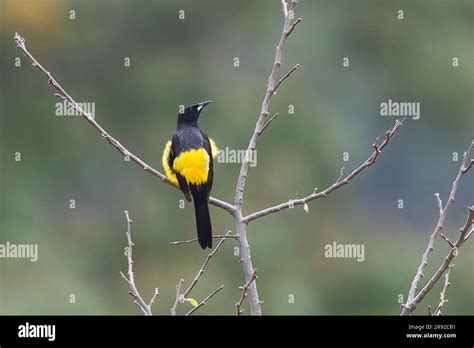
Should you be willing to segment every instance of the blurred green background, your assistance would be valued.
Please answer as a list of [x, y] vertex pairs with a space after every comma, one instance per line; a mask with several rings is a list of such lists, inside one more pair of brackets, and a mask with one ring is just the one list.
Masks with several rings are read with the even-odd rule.
[[[196, 245], [169, 246], [167, 242], [195, 237], [193, 205], [179, 210], [180, 193], [126, 161], [80, 117], [56, 117], [53, 90], [15, 46], [12, 37], [17, 30], [27, 39], [28, 48], [78, 102], [95, 102], [97, 120], [135, 154], [161, 170], [161, 150], [174, 132], [178, 107], [209, 99], [214, 101], [202, 114], [199, 125], [223, 148], [244, 149], [255, 126], [282, 25], [281, 1], [260, 0], [218, 1], [52, 1], [0, 0], [0, 97], [0, 243], [39, 243], [39, 262], [20, 259], [0, 259], [0, 314], [139, 314], [118, 271], [126, 271], [124, 209], [132, 216], [136, 281], [143, 296], [148, 299], [157, 285], [161, 293], [153, 309], [156, 314], [168, 314], [174, 298], [175, 285], [181, 277], [189, 284], [207, 254]], [[304, 19], [287, 44], [282, 67], [283, 73], [299, 62], [301, 69], [281, 87], [270, 108], [280, 114], [259, 142], [257, 167], [250, 170], [245, 199], [245, 213], [310, 193], [315, 187], [324, 188], [336, 179], [341, 165], [351, 170], [369, 155], [374, 138], [393, 125], [394, 118], [379, 116], [379, 104], [388, 100], [421, 102], [421, 119], [409, 120], [376, 164], [346, 187], [310, 205], [307, 215], [301, 206], [251, 223], [248, 233], [254, 264], [259, 270], [258, 286], [265, 314], [399, 314], [398, 294], [405, 296], [437, 219], [436, 191], [445, 201], [460, 164], [452, 160], [453, 152], [463, 153], [473, 135], [474, 80], [473, 1], [301, 1], [295, 15]], [[204, 314], [234, 314], [244, 279], [235, 251], [236, 241], [228, 240], [192, 294], [198, 301], [222, 283], [225, 289], [197, 313]], [[445, 314], [474, 314], [474, 267], [473, 242], [465, 243], [452, 271]], [[455, 239], [474, 196], [473, 173], [464, 178], [446, 223], [446, 234]], [[232, 202], [240, 164], [216, 164], [213, 196]], [[365, 244], [365, 261], [324, 258], [324, 246], [333, 242]], [[215, 234], [235, 230], [231, 216], [213, 206], [211, 212]], [[425, 275], [432, 274], [449, 250], [447, 244], [438, 240]], [[426, 305], [437, 306], [441, 282], [419, 308], [416, 314], [427, 314]], [[191, 309], [189, 303], [179, 307], [179, 314]], [[343, 56], [350, 58], [350, 67], [342, 67]], [[452, 57], [459, 57], [459, 67], [452, 67]], [[397, 19], [397, 10], [404, 10], [404, 20]], [[350, 152], [350, 161], [343, 162], [343, 152]], [[21, 152], [21, 162], [14, 162], [15, 152]], [[398, 199], [404, 200], [404, 209], [397, 208]], [[185, 11], [185, 20], [178, 19], [180, 9]], [[295, 114], [288, 114], [288, 105], [294, 105]], [[71, 198], [76, 201], [75, 209], [68, 208]], [[21, 58], [21, 67], [15, 67], [15, 57]], [[124, 58], [130, 57], [130, 67], [124, 67]], [[238, 57], [241, 65], [234, 68], [234, 58]], [[74, 293], [75, 303], [68, 301]]]

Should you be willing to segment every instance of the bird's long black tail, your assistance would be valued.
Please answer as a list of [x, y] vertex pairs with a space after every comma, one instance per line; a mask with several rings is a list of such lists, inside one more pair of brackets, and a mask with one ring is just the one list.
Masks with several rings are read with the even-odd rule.
[[192, 190], [193, 198], [195, 209], [196, 224], [199, 243], [204, 250], [207, 247], [212, 248], [212, 227], [210, 218], [207, 192], [203, 191]]

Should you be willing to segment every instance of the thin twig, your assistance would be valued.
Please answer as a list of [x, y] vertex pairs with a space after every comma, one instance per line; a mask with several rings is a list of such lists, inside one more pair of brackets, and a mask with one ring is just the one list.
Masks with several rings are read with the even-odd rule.
[[[424, 274], [423, 275], [424, 270], [428, 264], [428, 258], [430, 254], [434, 249], [434, 242], [444, 227], [444, 223], [450, 206], [454, 203], [460, 180], [467, 172], [470, 167], [468, 165], [471, 161], [470, 155], [474, 145], [474, 140], [471, 140], [471, 143], [463, 155], [463, 159], [457, 175], [452, 184], [451, 192], [447, 201], [444, 206], [440, 210], [439, 218], [436, 226], [429, 239], [428, 245], [424, 253], [423, 253], [421, 262], [411, 284], [406, 303], [402, 310], [401, 315], [409, 315], [417, 306], [426, 295], [432, 288], [446, 270], [451, 261], [445, 262], [449, 259], [451, 259], [455, 256], [452, 249], [446, 258], [445, 261], [438, 271], [417, 296], [416, 292], [420, 281]], [[454, 243], [457, 248], [465, 241], [465, 234], [461, 233], [463, 238], [457, 240], [461, 242], [458, 246], [458, 242]], [[434, 195], [438, 198], [438, 205], [441, 200], [438, 195]]]
[[472, 159], [465, 165], [466, 166], [462, 169], [463, 173], [465, 173], [469, 170], [470, 170], [474, 163], [474, 159]]
[[453, 242], [446, 236], [442, 233], [440, 231], [440, 235], [439, 233], [440, 237], [441, 237], [449, 244], [451, 248], [454, 248], [455, 246]]
[[[61, 98], [84, 117], [98, 132], [101, 136], [104, 139], [124, 156], [128, 158], [150, 174], [158, 178], [162, 181], [176, 188], [177, 188], [166, 176], [145, 162], [126, 148], [115, 138], [110, 135], [95, 119], [92, 115], [87, 112], [79, 105], [76, 102], [53, 77], [50, 72], [45, 69], [29, 52], [26, 47], [26, 40], [16, 32], [14, 38], [17, 47], [31, 60], [33, 66], [37, 68], [47, 79], [49, 84], [58, 92], [54, 95]], [[234, 211], [234, 207], [229, 203], [210, 197], [209, 199], [209, 203], [231, 213]]]
[[440, 300], [438, 305], [433, 315], [437, 316], [441, 316], [443, 312], [444, 308], [444, 304], [448, 302], [446, 298], [446, 293], [447, 289], [450, 285], [449, 279], [450, 273], [454, 265], [450, 264], [448, 268], [445, 275], [445, 282], [442, 290], [440, 293]]
[[240, 299], [235, 305], [235, 306], [237, 310], [237, 315], [239, 316], [245, 311], [241, 308], [244, 300], [247, 295], [247, 292], [250, 286], [257, 278], [257, 268], [255, 268], [252, 274], [252, 276], [250, 280], [242, 287], [240, 287], [242, 290], [241, 298]]
[[148, 305], [149, 308], [151, 309], [151, 308], [154, 303], [156, 298], [159, 294], [159, 288], [155, 288], [155, 292], [150, 301]]
[[339, 183], [342, 179], [344, 177], [344, 173], [345, 167], [341, 167], [340, 170], [340, 174], [337, 180], [336, 179], [336, 183]]
[[176, 286], [175, 299], [175, 301], [173, 305], [170, 310], [171, 315], [174, 316], [176, 315], [176, 310], [178, 305], [183, 302], [183, 298], [181, 294], [181, 287], [185, 280], [181, 279], [180, 280]]
[[301, 67], [300, 66], [299, 64], [296, 64], [293, 68], [286, 73], [276, 84], [272, 90], [272, 93], [275, 94], [280, 85], [297, 70]]
[[435, 197], [437, 198], [439, 213], [439, 215], [440, 217], [443, 213], [443, 204], [439, 193], [435, 193]]
[[195, 312], [195, 311], [203, 306], [216, 294], [224, 288], [224, 285], [220, 285], [218, 288], [211, 293], [195, 307], [193, 308], [184, 315], [187, 316], [188, 316]]
[[[171, 309], [170, 308], [171, 315], [176, 315], [176, 311], [179, 304], [184, 302], [188, 297], [191, 292], [197, 284], [201, 278], [205, 271], [211, 259], [220, 249], [223, 243], [225, 242], [226, 238], [230, 238], [232, 231], [228, 231], [226, 235], [222, 236], [219, 242], [212, 252], [208, 254], [201, 267], [188, 287], [182, 294], [181, 292], [181, 288], [184, 281], [182, 278], [176, 286], [176, 292], [175, 301]], [[209, 297], [202, 301], [204, 303], [214, 295], [212, 293]], [[218, 289], [216, 292], [220, 291], [222, 289]]]
[[261, 135], [273, 120], [277, 117], [278, 117], [279, 114], [277, 113], [275, 113], [265, 124], [262, 129], [261, 133], [259, 134]]
[[287, 32], [287, 35], [290, 35], [299, 23], [302, 22], [302, 18], [298, 18], [297, 20], [293, 22]]
[[334, 183], [321, 192], [316, 189], [309, 195], [300, 199], [295, 199], [258, 211], [244, 217], [244, 221], [247, 223], [265, 216], [299, 205], [303, 205], [308, 202], [325, 197], [332, 192], [349, 183], [354, 178], [366, 169], [375, 163], [378, 157], [396, 134], [399, 129], [403, 124], [403, 121], [396, 120], [395, 124], [390, 130], [386, 132], [386, 136], [381, 144], [373, 144], [374, 151], [368, 158], [347, 176], [343, 178], [344, 173], [342, 168], [339, 178]]
[[[177, 241], [169, 242], [170, 246], [171, 245], [189, 244], [192, 243], [197, 242], [198, 240], [197, 238], [193, 238], [193, 239]], [[218, 239], [225, 238], [229, 238], [238, 239], [238, 235], [234, 234], [228, 234], [224, 235], [213, 235], [213, 237], [211, 238]]]
[[218, 244], [212, 252], [208, 254], [202, 266], [191, 283], [185, 291], [184, 290], [183, 296], [184, 298], [188, 298], [187, 297], [199, 281], [202, 276], [204, 273], [208, 264], [211, 259], [218, 251], [221, 247], [222, 245], [225, 241], [228, 235], [230, 235], [231, 231], [228, 231], [226, 237], [222, 238]]
[[131, 238], [131, 228], [132, 220], [130, 219], [129, 212], [125, 210], [125, 214], [127, 223], [127, 229], [126, 233], [128, 244], [127, 256], [128, 264], [128, 277], [125, 276], [123, 272], [120, 272], [121, 277], [128, 283], [130, 289], [129, 293], [134, 299], [134, 303], [143, 311], [145, 315], [150, 316], [152, 315], [151, 307], [159, 293], [159, 288], [156, 288], [153, 296], [148, 304], [143, 300], [135, 284], [135, 280], [133, 270], [133, 248], [134, 244]]

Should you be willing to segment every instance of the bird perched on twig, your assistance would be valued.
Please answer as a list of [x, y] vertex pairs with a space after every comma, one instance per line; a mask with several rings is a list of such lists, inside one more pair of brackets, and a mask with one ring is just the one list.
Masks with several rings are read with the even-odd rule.
[[188, 202], [191, 202], [191, 196], [194, 203], [195, 210], [196, 224], [199, 243], [204, 250], [207, 247], [212, 248], [212, 226], [209, 213], [209, 206], [208, 202], [213, 182], [213, 159], [217, 154], [218, 150], [213, 140], [211, 139], [198, 127], [197, 122], [200, 114], [204, 107], [212, 101], [205, 101], [200, 103], [186, 107], [182, 113], [179, 113], [177, 121], [177, 130], [171, 141], [168, 141], [163, 152], [162, 162], [166, 175], [170, 181], [182, 191]]

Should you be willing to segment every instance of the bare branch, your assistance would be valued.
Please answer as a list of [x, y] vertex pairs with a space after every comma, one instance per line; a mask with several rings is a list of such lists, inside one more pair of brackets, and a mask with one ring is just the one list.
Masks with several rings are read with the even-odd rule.
[[[403, 124], [403, 121], [396, 120], [395, 124], [390, 130], [386, 132], [386, 136], [381, 145], [373, 144], [375, 151], [361, 164], [343, 179], [341, 175], [339, 177], [333, 184], [324, 190], [318, 192], [316, 188], [313, 193], [305, 197], [288, 201], [256, 212], [244, 217], [244, 221], [247, 223], [260, 218], [297, 205], [303, 205], [308, 202], [325, 197], [330, 193], [349, 183], [351, 180], [376, 162], [376, 160], [383, 150], [386, 147], [396, 134], [399, 129]], [[341, 174], [343, 174], [342, 170]]]
[[259, 297], [255, 280], [252, 281], [254, 268], [251, 258], [250, 247], [246, 236], [247, 232], [247, 224], [243, 218], [242, 210], [245, 186], [250, 163], [251, 155], [256, 149], [257, 142], [262, 132], [269, 123], [265, 123], [266, 119], [269, 114], [270, 103], [275, 91], [292, 73], [298, 69], [299, 65], [295, 65], [283, 78], [279, 79], [279, 75], [283, 54], [283, 49], [288, 38], [295, 28], [297, 24], [301, 22], [301, 19], [293, 20], [294, 16], [294, 9], [299, 1], [291, 0], [288, 4], [286, 0], [282, 0], [282, 5], [284, 17], [283, 29], [276, 50], [273, 66], [268, 78], [267, 87], [253, 135], [251, 136], [241, 167], [237, 181], [236, 186], [234, 202], [235, 209], [232, 213], [236, 223], [236, 229], [240, 248], [241, 262], [243, 269], [246, 282], [250, 284], [247, 291], [251, 314], [256, 315], [261, 315], [261, 304]]
[[464, 241], [465, 241], [470, 238], [474, 231], [474, 228], [473, 228], [469, 231], [470, 232], [466, 234], [465, 237]]
[[[176, 311], [179, 304], [184, 302], [188, 297], [191, 292], [197, 284], [201, 278], [205, 271], [211, 259], [220, 249], [225, 240], [231, 236], [231, 231], [228, 231], [226, 235], [223, 236], [217, 245], [212, 252], [208, 254], [203, 264], [197, 273], [193, 280], [185, 291], [181, 294], [181, 288], [184, 281], [182, 278], [176, 286], [176, 292], [175, 301], [172, 308], [170, 309], [171, 315], [176, 315]], [[200, 303], [197, 307], [186, 314], [187, 315], [191, 313], [199, 307], [205, 304], [212, 296], [223, 288], [223, 284], [221, 287], [214, 292]], [[188, 242], [187, 240], [183, 242]]]
[[265, 124], [262, 129], [260, 135], [263, 134], [263, 133], [265, 130], [273, 120], [277, 117], [278, 117], [279, 114], [277, 113], [275, 113]]
[[454, 246], [446, 257], [444, 261], [437, 271], [425, 286], [414, 299], [410, 307], [413, 311], [416, 307], [425, 297], [431, 290], [444, 273], [450, 266], [453, 260], [459, 253], [459, 249], [463, 243], [467, 240], [465, 237], [467, 232], [472, 225], [474, 221], [474, 206], [468, 207], [468, 216], [466, 222], [460, 230], [460, 234], [457, 240], [454, 244]]
[[[179, 241], [168, 242], [171, 245], [190, 244], [198, 241], [197, 237], [192, 239]], [[224, 235], [215, 235], [211, 238], [216, 239], [229, 238], [238, 239], [238, 235], [234, 234], [228, 234]], [[230, 230], [229, 232], [231, 232]]]
[[195, 312], [195, 311], [203, 306], [216, 294], [224, 288], [224, 285], [220, 285], [218, 288], [211, 293], [195, 307], [193, 308], [184, 315], [187, 316], [188, 316]]
[[299, 66], [301, 65], [297, 64], [289, 71], [277, 82], [275, 86], [272, 90], [272, 93], [275, 94], [280, 85], [297, 70], [301, 67]]
[[250, 286], [257, 278], [257, 271], [259, 271], [255, 268], [253, 271], [251, 279], [242, 287], [240, 287], [242, 290], [241, 298], [240, 299], [235, 305], [235, 306], [237, 310], [237, 315], [239, 316], [245, 311], [241, 308], [244, 300], [247, 295], [247, 292]]
[[470, 227], [474, 224], [474, 205], [469, 207], [468, 208], [468, 216], [465, 223], [460, 229], [460, 235], [458, 239], [455, 244], [458, 247], [467, 240], [472, 233], [473, 229], [469, 232]]
[[148, 306], [151, 310], [152, 305], [153, 305], [155, 300], [159, 294], [159, 288], [155, 288], [155, 292], [150, 301], [148, 305]]
[[442, 315], [444, 308], [444, 304], [448, 302], [446, 298], [446, 293], [447, 289], [450, 285], [449, 279], [450, 273], [454, 265], [450, 264], [452, 265], [449, 265], [445, 275], [445, 282], [442, 290], [440, 293], [440, 300], [438, 305], [433, 315], [438, 316]]
[[133, 248], [134, 244], [131, 238], [131, 228], [132, 220], [130, 219], [129, 212], [125, 210], [125, 214], [127, 223], [127, 229], [126, 233], [128, 242], [127, 258], [128, 262], [128, 277], [125, 276], [123, 272], [120, 272], [121, 277], [128, 283], [130, 289], [129, 293], [134, 299], [134, 303], [143, 311], [145, 315], [150, 316], [152, 315], [151, 307], [159, 293], [159, 288], [156, 288], [153, 296], [148, 304], [143, 300], [135, 284], [133, 269]]
[[454, 244], [454, 246], [446, 257], [441, 265], [433, 276], [414, 298], [411, 302], [407, 302], [403, 307], [401, 315], [409, 315], [412, 311], [416, 309], [417, 307], [426, 296], [433, 288], [442, 276], [448, 269], [452, 263], [453, 259], [458, 255], [460, 246], [469, 238], [466, 237], [470, 227], [474, 224], [474, 205], [468, 208], [468, 216], [464, 225], [460, 229], [460, 234], [457, 240]]
[[[457, 175], [453, 182], [449, 198], [444, 207], [440, 206], [440, 215], [436, 226], [430, 237], [428, 245], [424, 253], [423, 253], [421, 262], [414, 277], [410, 288], [405, 306], [402, 311], [401, 315], [407, 315], [410, 311], [414, 310], [420, 301], [425, 297], [427, 292], [423, 295], [424, 291], [430, 291], [432, 287], [442, 275], [449, 265], [450, 261], [447, 262], [442, 268], [439, 277], [435, 273], [435, 282], [428, 288], [425, 287], [417, 296], [416, 293], [420, 279], [424, 276], [423, 272], [428, 264], [428, 258], [430, 254], [434, 249], [434, 242], [440, 232], [444, 227], [444, 223], [450, 206], [454, 203], [456, 194], [460, 180], [466, 172], [467, 164], [470, 160], [470, 156], [472, 149], [474, 146], [474, 142], [472, 139], [470, 145], [464, 153], [463, 160]], [[437, 194], [438, 204], [441, 200]], [[457, 247], [461, 246], [456, 243]], [[453, 250], [449, 253], [452, 254]], [[427, 285], [430, 284], [431, 280], [430, 281]]]
[[462, 170], [464, 174], [468, 171], [470, 170], [474, 163], [474, 159], [471, 159], [465, 166]]
[[183, 298], [184, 298], [181, 294], [181, 287], [185, 280], [181, 279], [180, 280], [176, 286], [175, 301], [173, 305], [170, 310], [171, 315], [174, 316], [176, 315], [176, 310], [178, 305], [183, 302]]
[[[267, 88], [255, 130], [251, 138], [246, 152], [247, 154], [251, 153], [255, 150], [258, 138], [265, 124], [265, 119], [269, 112], [270, 103], [275, 91], [281, 84], [285, 80], [295, 71], [300, 67], [297, 63], [282, 79], [278, 80], [279, 73], [285, 44], [289, 36], [301, 19], [294, 21], [289, 14], [289, 11], [293, 11], [297, 3], [296, 1], [291, 1], [288, 10], [288, 5], [286, 1], [282, 0], [282, 4], [284, 13], [284, 21], [283, 30], [277, 47], [273, 66], [270, 74], [268, 78]], [[242, 209], [244, 189], [250, 162], [250, 156], [246, 155], [242, 163], [236, 187], [235, 203], [236, 209]]]
[[439, 211], [439, 215], [440, 217], [443, 213], [443, 206], [442, 201], [440, 197], [440, 194], [439, 193], [435, 193], [435, 196], [437, 199]]
[[227, 236], [230, 235], [231, 231], [228, 231], [225, 238], [222, 238], [218, 244], [212, 252], [208, 254], [202, 266], [189, 286], [182, 295], [185, 299], [190, 293], [198, 282], [204, 273], [207, 266], [212, 257], [216, 254], [221, 247], [222, 245], [225, 241]]
[[293, 22], [287, 32], [287, 36], [289, 36], [294, 30], [299, 23], [302, 22], [302, 18], [298, 18], [297, 20]]
[[288, 18], [288, 6], [286, 0], [281, 0], [282, 4], [283, 11], [285, 19], [287, 16]]
[[[26, 47], [26, 40], [16, 32], [14, 38], [17, 47], [31, 60], [33, 66], [37, 68], [47, 79], [49, 84], [56, 90], [55, 96], [59, 97], [62, 99], [83, 116], [97, 131], [101, 136], [105, 140], [124, 156], [125, 156], [138, 165], [144, 170], [150, 174], [158, 178], [162, 181], [176, 188], [166, 176], [145, 162], [126, 148], [115, 138], [110, 135], [95, 119], [92, 115], [84, 110], [61, 86], [53, 77], [50, 72], [45, 69], [29, 52]], [[232, 205], [226, 202], [210, 197], [209, 203], [220, 208], [232, 213], [234, 209]]]
[[446, 236], [442, 233], [440, 231], [440, 235], [439, 233], [440, 237], [441, 237], [449, 244], [451, 248], [454, 248], [455, 246], [453, 242]]
[[336, 183], [339, 183], [342, 179], [344, 177], [344, 173], [345, 167], [341, 167], [340, 172], [340, 174], [337, 180], [336, 179]]

